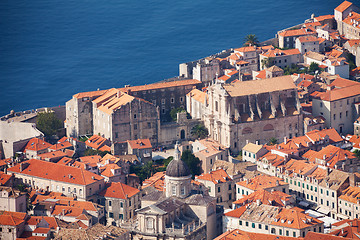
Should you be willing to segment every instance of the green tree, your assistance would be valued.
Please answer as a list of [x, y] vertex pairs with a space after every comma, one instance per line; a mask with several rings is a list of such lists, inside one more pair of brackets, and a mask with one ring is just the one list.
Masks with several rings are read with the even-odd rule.
[[276, 138], [272, 137], [271, 139], [270, 137], [268, 144], [271, 145], [275, 145], [279, 142], [278, 141]]
[[186, 112], [186, 110], [182, 107], [178, 107], [180, 108], [175, 108], [170, 111], [170, 116], [172, 120], [173, 121], [177, 121], [177, 113], [180, 112]]
[[259, 44], [258, 38], [257, 38], [255, 34], [250, 34], [246, 36], [245, 35], [244, 43], [245, 41], [244, 46], [250, 46], [250, 45], [254, 46], [258, 46]]
[[190, 151], [188, 150], [184, 150], [181, 157], [182, 162], [183, 160], [189, 168], [190, 171], [192, 175], [193, 180], [195, 177], [195, 175], [200, 175], [201, 173], [201, 162], [199, 158], [194, 156], [194, 154]]
[[315, 73], [315, 71], [321, 71], [322, 69], [318, 66], [320, 65], [314, 62], [312, 62], [309, 67], [308, 71], [312, 73]]
[[199, 139], [203, 139], [207, 137], [209, 133], [208, 134], [208, 129], [202, 124], [198, 124], [196, 125], [191, 129], [191, 133], [195, 138]]
[[275, 59], [271, 57], [267, 58], [265, 58], [261, 60], [262, 68], [268, 68], [274, 65], [275, 65]]
[[85, 149], [84, 156], [89, 156], [98, 155], [102, 157], [103, 157], [107, 154], [109, 154], [111, 153], [107, 151], [103, 151], [91, 149], [90, 148], [86, 150]]
[[357, 150], [353, 150], [355, 151], [353, 152], [358, 159], [360, 159], [360, 150], [356, 149]]
[[54, 112], [42, 112], [44, 113], [39, 113], [37, 117], [36, 127], [47, 137], [49, 137], [55, 135], [58, 129], [62, 128], [63, 126], [62, 122], [55, 116]]
[[355, 60], [355, 56], [349, 52], [346, 52], [345, 56], [346, 58], [346, 60], [349, 64], [349, 71], [350, 71], [356, 68]]

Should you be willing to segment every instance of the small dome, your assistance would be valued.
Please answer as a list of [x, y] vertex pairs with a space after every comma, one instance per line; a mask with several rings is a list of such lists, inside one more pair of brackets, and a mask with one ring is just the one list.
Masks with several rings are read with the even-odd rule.
[[173, 159], [169, 164], [166, 169], [166, 175], [172, 177], [183, 177], [191, 175], [191, 173], [189, 169], [185, 163], [181, 160]]

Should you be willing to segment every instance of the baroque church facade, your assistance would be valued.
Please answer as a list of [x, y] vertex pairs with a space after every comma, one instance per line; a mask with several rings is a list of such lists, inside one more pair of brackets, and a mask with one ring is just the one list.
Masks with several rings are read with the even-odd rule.
[[193, 239], [197, 240], [204, 239], [214, 239], [218, 234], [216, 226], [216, 199], [201, 191], [198, 186], [191, 183], [191, 175], [190, 171], [186, 165], [180, 158], [180, 153], [178, 143], [175, 148], [175, 154], [174, 158], [169, 164], [166, 170], [165, 181], [165, 191], [154, 191], [144, 196], [141, 201], [141, 209], [137, 209], [137, 223], [136, 227], [133, 231], [133, 239]]

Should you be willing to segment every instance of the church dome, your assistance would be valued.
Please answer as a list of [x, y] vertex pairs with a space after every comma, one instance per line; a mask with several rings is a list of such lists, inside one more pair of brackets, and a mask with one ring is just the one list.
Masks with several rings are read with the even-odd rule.
[[168, 165], [166, 169], [166, 175], [172, 177], [183, 177], [191, 175], [191, 173], [188, 167], [185, 162], [183, 162], [180, 158], [180, 153], [178, 145], [178, 142], [175, 147], [175, 154], [174, 158]]
[[166, 175], [172, 177], [183, 177], [191, 175], [190, 171], [186, 164], [181, 160], [173, 159], [169, 164], [166, 169]]

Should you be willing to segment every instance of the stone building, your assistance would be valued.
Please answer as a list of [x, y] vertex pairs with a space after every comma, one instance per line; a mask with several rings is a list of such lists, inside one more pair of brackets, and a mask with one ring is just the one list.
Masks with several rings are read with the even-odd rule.
[[197, 89], [194, 89], [186, 95], [186, 105], [187, 105], [186, 109], [193, 119], [201, 119], [203, 112], [203, 108], [205, 105], [206, 100], [207, 102], [207, 97], [206, 93]]
[[107, 225], [112, 225], [120, 227], [124, 224], [131, 222], [132, 219], [135, 219], [135, 210], [140, 208], [140, 191], [137, 189], [124, 184], [119, 182], [113, 182], [105, 189], [98, 195], [102, 196], [101, 203], [105, 206]]
[[216, 78], [216, 76], [221, 74], [221, 72], [220, 61], [211, 57], [206, 57], [206, 58], [191, 62], [179, 64], [179, 76], [186, 78], [191, 78], [196, 79], [202, 82], [206, 85], [207, 85]]
[[309, 28], [300, 28], [302, 29], [285, 30], [281, 32], [278, 32], [278, 36], [279, 46], [281, 48], [295, 48], [296, 38], [303, 36], [307, 36], [312, 35], [316, 36], [316, 32], [311, 31]]
[[96, 198], [96, 195], [105, 187], [104, 178], [96, 174], [82, 169], [44, 161], [35, 159], [32, 159], [16, 165], [8, 169], [8, 172], [16, 175], [14, 176], [27, 186], [37, 189], [42, 189], [48, 191], [60, 192], [69, 197], [76, 197], [82, 200], [88, 200]]
[[66, 133], [68, 137], [77, 137], [87, 135], [93, 135], [93, 115], [92, 113], [93, 109], [92, 105], [92, 101], [106, 92], [108, 90], [100, 90], [98, 91], [86, 92], [78, 93], [73, 95], [72, 99], [66, 102], [66, 124], [65, 122]]
[[132, 230], [133, 239], [144, 239], [145, 235], [147, 239], [212, 239], [218, 235], [217, 229], [216, 216], [217, 218], [215, 199], [205, 194], [199, 193], [199, 190], [193, 191], [193, 186], [191, 183], [191, 174], [187, 166], [180, 158], [180, 152], [176, 144], [174, 158], [169, 164], [166, 170], [165, 179], [165, 191], [154, 191], [142, 197], [141, 204], [141, 209], [137, 210], [137, 227]]
[[102, 137], [106, 138], [114, 142], [119, 142], [129, 140], [149, 138], [152, 144], [157, 145], [158, 141], [160, 120], [158, 109], [154, 104], [139, 98], [134, 97], [116, 89], [111, 89], [93, 101], [93, 131], [96, 133], [100, 133]]
[[294, 64], [299, 64], [302, 60], [302, 56], [299, 50], [297, 49], [290, 49], [286, 50], [276, 49], [271, 49], [266, 52], [259, 55], [260, 61], [260, 69], [262, 70], [266, 68], [266, 62], [267, 62], [272, 65], [275, 65], [282, 68], [286, 67], [290, 67]]
[[140, 98], [152, 103], [160, 108], [160, 118], [162, 122], [171, 120], [170, 113], [172, 109], [181, 107], [186, 110], [186, 94], [190, 92], [193, 88], [199, 88], [203, 85], [201, 81], [194, 79], [187, 79], [183, 80], [165, 82], [155, 83], [146, 85], [125, 87], [120, 89], [121, 91], [125, 92], [130, 95], [135, 97]]
[[203, 117], [204, 122], [209, 131], [209, 136], [234, 152], [239, 152], [246, 143], [246, 139], [252, 142], [258, 141], [259, 144], [267, 143], [270, 138], [283, 139], [285, 136], [290, 138], [303, 134], [303, 117], [296, 89], [292, 77], [287, 75], [279, 77], [261, 80], [245, 81], [246, 82], [239, 81], [234, 83], [226, 84], [218, 82], [208, 88], [207, 92], [209, 100], [205, 107], [205, 111]]
[[289, 209], [276, 206], [273, 206], [262, 204], [258, 201], [245, 206], [242, 206], [232, 211], [225, 213], [224, 220], [224, 232], [235, 229], [241, 229], [248, 232], [264, 233], [283, 236], [300, 237], [304, 237], [309, 231], [318, 232], [324, 232], [324, 223], [321, 221], [308, 215], [301, 208], [291, 208]]
[[333, 128], [341, 134], [347, 134], [353, 132], [353, 124], [355, 120], [359, 117], [359, 107], [358, 103], [360, 99], [360, 84], [357, 82], [345, 79], [337, 78], [332, 84], [333, 87], [329, 90], [325, 92], [320, 94], [318, 98], [313, 98], [312, 109], [312, 114], [315, 116], [320, 116], [324, 117], [325, 121], [325, 126], [328, 128]]
[[360, 29], [358, 25], [359, 25], [360, 15], [357, 13], [360, 12], [360, 11], [359, 7], [352, 3], [348, 1], [344, 1], [344, 2], [334, 9], [334, 16], [337, 23], [337, 29], [342, 36], [343, 34], [345, 38], [350, 39], [356, 39], [360, 38]]
[[24, 212], [26, 212], [26, 204], [27, 206], [26, 198], [26, 194], [25, 192], [21, 192], [11, 187], [0, 186], [0, 211]]

